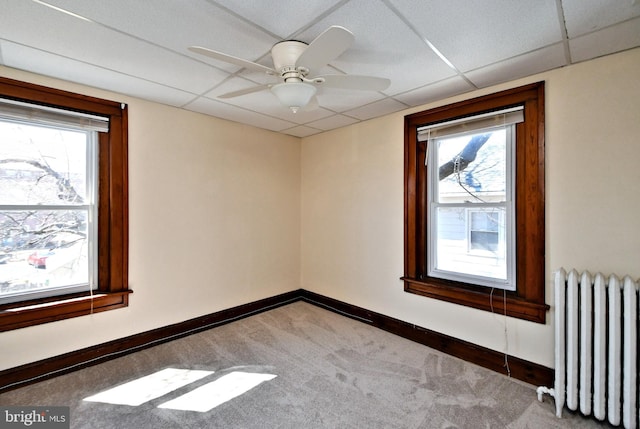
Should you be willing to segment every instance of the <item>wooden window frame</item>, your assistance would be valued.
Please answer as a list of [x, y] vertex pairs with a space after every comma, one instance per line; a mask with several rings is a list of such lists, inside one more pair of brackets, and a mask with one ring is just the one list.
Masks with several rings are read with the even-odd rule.
[[[544, 82], [539, 82], [405, 116], [405, 142], [404, 211], [405, 215], [404, 234], [405, 238], [404, 259], [404, 291], [509, 316], [544, 324], [549, 307], [545, 302], [545, 209], [544, 186]], [[516, 291], [503, 291], [455, 281], [429, 277], [427, 270], [428, 245], [427, 218], [428, 214], [427, 197], [427, 168], [424, 164], [426, 144], [417, 141], [417, 131], [419, 127], [517, 106], [524, 106], [524, 122], [516, 124], [516, 139], [515, 160], [516, 164], [515, 195], [516, 259]]]
[[63, 109], [109, 117], [109, 133], [98, 133], [98, 155], [99, 159], [98, 188], [98, 290], [29, 300], [0, 305], [0, 332], [119, 308], [126, 307], [128, 303], [128, 295], [132, 292], [128, 287], [128, 115], [127, 106], [118, 102], [110, 101], [38, 85], [0, 77], [0, 96], [4, 98]]

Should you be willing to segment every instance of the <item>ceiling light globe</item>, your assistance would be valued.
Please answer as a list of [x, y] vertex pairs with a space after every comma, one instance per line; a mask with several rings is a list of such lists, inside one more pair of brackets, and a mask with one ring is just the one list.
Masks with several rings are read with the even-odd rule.
[[272, 86], [271, 90], [276, 96], [282, 104], [288, 107], [295, 113], [301, 108], [307, 105], [316, 92], [316, 87], [310, 84], [302, 82], [291, 82], [287, 83], [283, 83]]

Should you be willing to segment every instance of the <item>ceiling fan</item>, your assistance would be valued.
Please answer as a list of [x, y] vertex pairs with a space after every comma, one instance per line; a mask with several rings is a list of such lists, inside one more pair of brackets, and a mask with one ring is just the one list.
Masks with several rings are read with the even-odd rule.
[[382, 91], [390, 85], [390, 79], [370, 76], [338, 74], [315, 75], [318, 71], [339, 56], [350, 47], [354, 40], [354, 34], [342, 26], [331, 26], [317, 37], [309, 44], [300, 41], [290, 40], [282, 41], [274, 45], [271, 50], [271, 54], [273, 61], [273, 68], [240, 58], [199, 46], [188, 47], [190, 51], [251, 70], [263, 72], [280, 78], [282, 83], [264, 84], [223, 94], [218, 98], [231, 98], [268, 89], [285, 105], [294, 113], [308, 104], [315, 95], [317, 86], [348, 89]]

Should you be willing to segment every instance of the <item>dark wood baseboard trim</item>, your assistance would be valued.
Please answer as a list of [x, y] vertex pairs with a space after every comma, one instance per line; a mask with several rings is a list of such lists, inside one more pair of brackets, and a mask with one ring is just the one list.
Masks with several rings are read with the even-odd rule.
[[35, 362], [0, 371], [0, 393], [28, 385], [113, 359], [160, 344], [232, 322], [265, 311], [300, 300], [301, 292], [297, 290], [235, 307], [167, 326], [133, 335]]
[[[354, 319], [500, 373], [506, 374], [504, 363], [504, 354], [424, 328], [315, 293], [300, 289], [167, 326], [39, 361], [0, 371], [0, 393], [48, 379], [125, 355], [228, 323], [300, 300], [307, 302]], [[535, 385], [552, 386], [554, 377], [553, 370], [549, 368], [514, 357], [509, 355], [508, 361], [512, 377]]]
[[[507, 370], [505, 366], [505, 354], [465, 341], [393, 318], [311, 292], [302, 289], [302, 300], [366, 323], [378, 328], [429, 347], [497, 372], [507, 375]], [[510, 376], [536, 386], [552, 386], [554, 379], [554, 370], [513, 356], [508, 356]]]

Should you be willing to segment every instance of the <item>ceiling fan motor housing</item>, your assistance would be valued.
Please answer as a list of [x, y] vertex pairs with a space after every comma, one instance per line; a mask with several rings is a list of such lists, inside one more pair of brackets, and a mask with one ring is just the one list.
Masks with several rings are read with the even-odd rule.
[[298, 41], [284, 41], [276, 44], [271, 48], [271, 53], [275, 70], [279, 72], [284, 79], [293, 78], [300, 81], [301, 72], [300, 67], [296, 67], [296, 63], [301, 54], [308, 46], [306, 43]]

